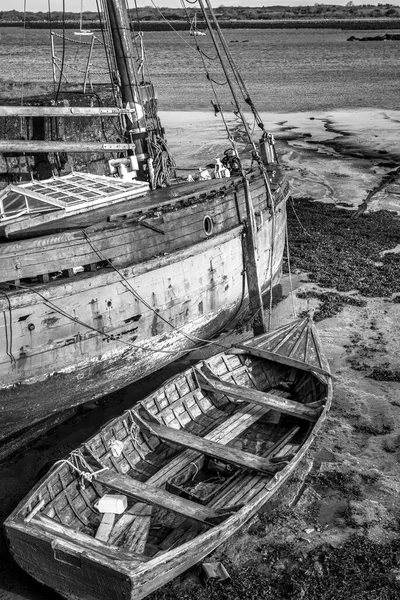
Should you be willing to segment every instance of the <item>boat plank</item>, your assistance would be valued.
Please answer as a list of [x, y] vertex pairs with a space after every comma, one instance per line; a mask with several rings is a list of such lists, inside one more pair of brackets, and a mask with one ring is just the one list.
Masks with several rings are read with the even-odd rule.
[[187, 500], [147, 483], [139, 482], [128, 476], [107, 471], [96, 474], [96, 480], [100, 483], [115, 491], [125, 494], [139, 500], [156, 505], [186, 516], [200, 522], [212, 524], [212, 520], [219, 520], [219, 515], [212, 510], [204, 507], [194, 502]]
[[[122, 542], [122, 547], [130, 551], [142, 554], [145, 548], [149, 532], [153, 507], [150, 505], [143, 503], [135, 503], [129, 511], [129, 516], [131, 517], [131, 521], [126, 523]], [[120, 518], [120, 522], [126, 514]]]
[[182, 429], [176, 429], [143, 418], [136, 413], [138, 419], [143, 426], [148, 427], [150, 431], [156, 435], [161, 439], [178, 444], [206, 455], [232, 464], [242, 469], [248, 469], [270, 474], [275, 472], [276, 466], [264, 459], [248, 452], [197, 436]]
[[209, 373], [208, 371], [206, 376], [202, 371], [196, 369], [199, 382], [202, 388], [215, 392], [221, 392], [229, 396], [254, 403], [287, 414], [311, 421], [316, 421], [319, 415], [319, 411], [315, 409], [310, 408], [292, 400], [268, 393], [263, 392], [244, 386], [237, 385], [220, 379]]
[[[204, 440], [212, 440], [226, 444], [248, 428], [271, 410], [257, 406], [250, 406], [246, 405], [240, 407], [238, 411], [223, 423], [204, 436]], [[166, 465], [151, 477], [149, 478], [148, 483], [158, 486], [165, 484], [169, 479], [173, 477], [194, 460], [199, 457], [199, 453], [193, 450], [186, 450]]]
[[114, 525], [116, 515], [113, 513], [103, 513], [102, 519], [98, 528], [95, 535], [96, 539], [104, 542], [108, 542], [112, 529]]

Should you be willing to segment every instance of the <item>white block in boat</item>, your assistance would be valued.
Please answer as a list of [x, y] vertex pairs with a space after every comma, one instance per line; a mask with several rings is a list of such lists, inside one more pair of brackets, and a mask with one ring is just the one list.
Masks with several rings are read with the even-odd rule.
[[101, 513], [107, 513], [122, 514], [126, 510], [127, 506], [127, 497], [124, 495], [116, 495], [106, 494], [96, 503], [95, 508]]

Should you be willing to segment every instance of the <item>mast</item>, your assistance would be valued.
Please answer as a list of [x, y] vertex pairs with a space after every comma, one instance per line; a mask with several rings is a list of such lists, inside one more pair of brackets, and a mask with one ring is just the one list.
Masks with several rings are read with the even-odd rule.
[[132, 109], [132, 114], [126, 118], [126, 135], [129, 143], [134, 143], [136, 147], [136, 156], [139, 166], [139, 177], [147, 179], [148, 160], [149, 156], [147, 152], [147, 131], [143, 105], [140, 97], [139, 76], [136, 65], [136, 57], [128, 15], [124, 0], [106, 0], [117, 66], [120, 78], [120, 88], [123, 106]]

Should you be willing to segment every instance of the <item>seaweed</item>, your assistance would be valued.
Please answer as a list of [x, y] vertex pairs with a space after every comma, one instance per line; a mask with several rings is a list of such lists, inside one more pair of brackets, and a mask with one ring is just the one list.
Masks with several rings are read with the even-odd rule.
[[288, 231], [292, 270], [308, 271], [310, 280], [324, 287], [334, 288], [339, 292], [357, 291], [365, 297], [389, 297], [400, 291], [400, 285], [398, 276], [400, 265], [400, 254], [391, 252], [400, 242], [399, 218], [387, 211], [382, 211], [364, 214], [356, 217], [356, 211], [341, 209], [334, 205], [320, 203], [304, 198], [298, 198], [288, 203]]

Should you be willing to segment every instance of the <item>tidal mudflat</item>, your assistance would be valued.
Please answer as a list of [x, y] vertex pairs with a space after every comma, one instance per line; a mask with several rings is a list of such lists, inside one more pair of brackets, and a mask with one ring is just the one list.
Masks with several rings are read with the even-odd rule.
[[[267, 127], [275, 134], [282, 161], [292, 185], [293, 201], [288, 204], [289, 253], [285, 262], [284, 299], [273, 308], [273, 324], [283, 323], [306, 310], [314, 310], [319, 331], [328, 353], [334, 380], [334, 400], [329, 419], [297, 477], [283, 492], [274, 510], [257, 515], [250, 524], [212, 557], [223, 562], [232, 578], [226, 582], [202, 584], [198, 567], [150, 597], [154, 600], [195, 600], [258, 598], [317, 600], [365, 600], [398, 598], [400, 586], [400, 513], [398, 501], [400, 489], [400, 357], [399, 282], [400, 265], [399, 186], [396, 177], [399, 160], [398, 134], [400, 111], [362, 110], [313, 113], [262, 114]], [[102, 405], [63, 425], [18, 456], [0, 466], [2, 521], [45, 469], [96, 430], [99, 424], [147, 393], [178, 366], [107, 398]], [[169, 112], [161, 115], [169, 134], [168, 141], [180, 168], [193, 170], [212, 162], [228, 145], [221, 122], [210, 113], [195, 112], [187, 113]], [[3, 542], [0, 598], [7, 600], [57, 598], [19, 570], [8, 556]], [[245, 329], [236, 334], [247, 338], [251, 333]], [[203, 349], [185, 360], [198, 359]]]

